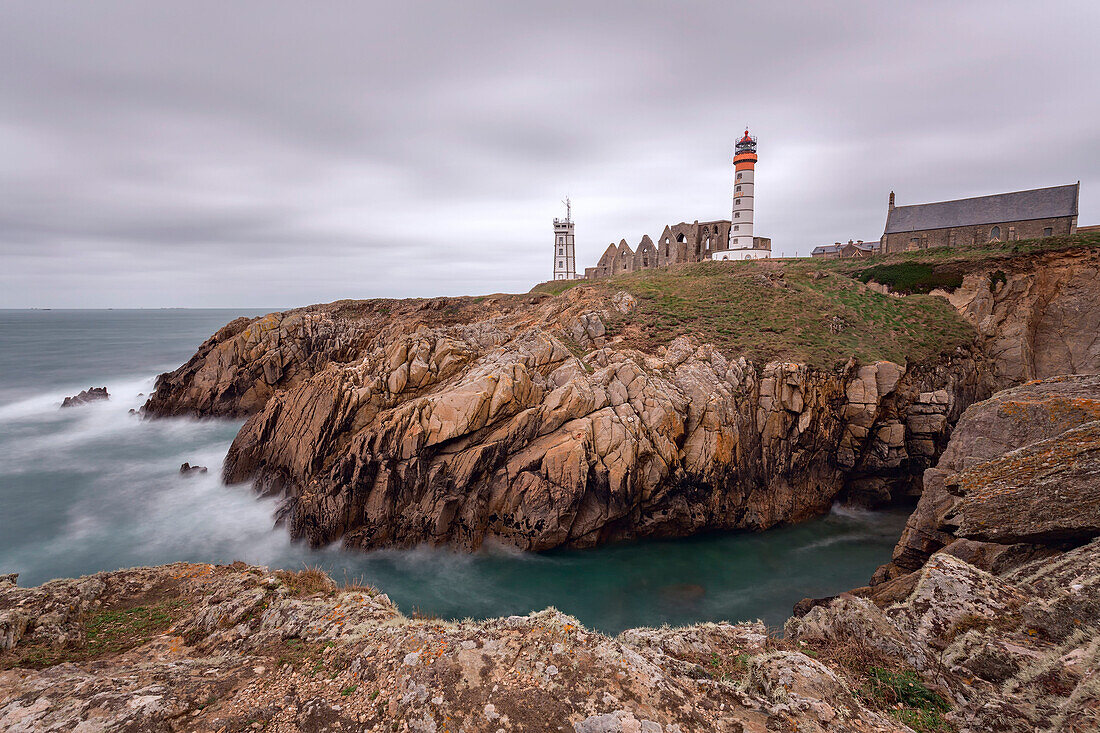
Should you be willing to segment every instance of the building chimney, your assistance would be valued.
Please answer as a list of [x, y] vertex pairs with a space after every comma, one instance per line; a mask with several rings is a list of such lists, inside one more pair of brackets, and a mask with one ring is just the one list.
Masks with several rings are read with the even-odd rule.
[[895, 207], [895, 193], [891, 190], [889, 198], [889, 210], [893, 210]]

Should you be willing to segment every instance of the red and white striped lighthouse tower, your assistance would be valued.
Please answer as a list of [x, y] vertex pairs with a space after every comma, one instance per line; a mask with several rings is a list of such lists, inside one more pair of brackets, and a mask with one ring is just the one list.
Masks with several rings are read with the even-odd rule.
[[733, 197], [733, 209], [728, 246], [728, 253], [722, 253], [724, 259], [740, 260], [770, 257], [770, 248], [755, 249], [754, 244], [754, 170], [757, 159], [757, 141], [746, 128], [744, 136], [736, 143], [736, 150], [734, 158], [735, 174]]

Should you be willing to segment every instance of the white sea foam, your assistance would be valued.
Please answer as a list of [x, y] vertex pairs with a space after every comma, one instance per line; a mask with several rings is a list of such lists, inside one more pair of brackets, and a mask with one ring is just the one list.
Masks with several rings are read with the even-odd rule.
[[[11, 421], [47, 417], [54, 414], [61, 405], [65, 397], [75, 395], [91, 386], [107, 386], [110, 397], [107, 401], [90, 402], [80, 408], [125, 405], [123, 412], [132, 407], [137, 407], [144, 403], [145, 397], [138, 397], [139, 392], [147, 395], [151, 392], [155, 382], [155, 377], [145, 376], [130, 376], [102, 383], [78, 385], [74, 384], [38, 393], [0, 407], [0, 423]], [[68, 408], [68, 411], [76, 412], [78, 408]]]

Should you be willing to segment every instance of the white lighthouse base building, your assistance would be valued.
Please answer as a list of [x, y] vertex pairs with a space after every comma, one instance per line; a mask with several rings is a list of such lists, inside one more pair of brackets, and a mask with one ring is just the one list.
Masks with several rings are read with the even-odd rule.
[[751, 248], [733, 249], [712, 252], [711, 260], [718, 261], [728, 260], [733, 261], [771, 258], [771, 239], [762, 237], [753, 237], [757, 245]]

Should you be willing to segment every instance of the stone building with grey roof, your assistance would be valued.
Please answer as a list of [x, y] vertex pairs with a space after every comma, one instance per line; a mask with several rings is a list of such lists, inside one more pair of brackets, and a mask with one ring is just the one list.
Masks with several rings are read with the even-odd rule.
[[811, 253], [811, 257], [823, 259], [838, 259], [843, 258], [862, 259], [867, 258], [879, 253], [880, 241], [869, 242], [848, 240], [847, 244], [840, 242], [830, 245], [816, 246]]
[[1074, 184], [917, 205], [894, 206], [894, 192], [890, 194], [887, 221], [880, 250], [887, 253], [946, 246], [954, 246], [1072, 234], [1076, 232], [1080, 182]]

